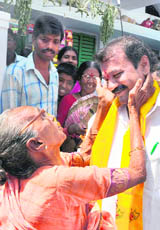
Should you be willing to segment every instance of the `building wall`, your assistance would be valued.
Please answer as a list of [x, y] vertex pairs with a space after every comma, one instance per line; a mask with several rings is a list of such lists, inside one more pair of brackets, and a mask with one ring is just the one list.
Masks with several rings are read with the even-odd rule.
[[7, 39], [9, 23], [10, 18], [10, 14], [9, 14], [5, 12], [1, 11], [0, 16], [0, 32], [1, 44], [0, 61], [1, 64], [0, 69], [0, 90], [1, 92], [2, 85], [4, 74], [6, 67], [6, 61], [7, 45]]

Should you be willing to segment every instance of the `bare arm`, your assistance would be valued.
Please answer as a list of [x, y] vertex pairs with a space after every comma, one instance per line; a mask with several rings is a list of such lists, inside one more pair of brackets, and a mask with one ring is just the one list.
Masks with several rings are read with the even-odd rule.
[[130, 163], [128, 168], [116, 169], [111, 169], [111, 180], [112, 182], [108, 193], [107, 196], [112, 196], [119, 193], [140, 183], [144, 182], [146, 178], [145, 157], [145, 153], [144, 146], [142, 138], [140, 131], [139, 120], [138, 112], [133, 108], [129, 108], [130, 122], [130, 132], [131, 148], [131, 152], [126, 154], [130, 154]]
[[[111, 196], [124, 191], [125, 190], [138, 184], [144, 182], [146, 178], [145, 155], [145, 151], [144, 146], [143, 139], [141, 135], [139, 120], [139, 110], [140, 106], [144, 104], [153, 93], [155, 88], [151, 87], [152, 83], [151, 84], [152, 80], [148, 75], [146, 82], [142, 87], [142, 81], [138, 80], [134, 88], [130, 91], [128, 103], [128, 107], [130, 119], [130, 143], [131, 141], [130, 163], [128, 168], [118, 169], [112, 169], [111, 171], [111, 175], [112, 183], [107, 196]], [[147, 89], [147, 93], [146, 95], [146, 91]]]
[[[81, 154], [84, 158], [85, 159], [89, 158], [90, 160], [90, 155], [93, 143], [94, 143], [95, 139], [100, 128], [107, 114], [115, 96], [114, 95], [114, 94], [109, 91], [106, 86], [101, 86], [100, 80], [98, 77], [97, 82], [97, 86], [96, 91], [97, 89], [98, 97], [99, 101], [96, 114], [95, 113], [95, 118], [93, 122], [92, 126], [88, 132], [88, 133], [85, 138], [80, 147], [80, 152]], [[89, 161], [88, 162], [89, 164]]]

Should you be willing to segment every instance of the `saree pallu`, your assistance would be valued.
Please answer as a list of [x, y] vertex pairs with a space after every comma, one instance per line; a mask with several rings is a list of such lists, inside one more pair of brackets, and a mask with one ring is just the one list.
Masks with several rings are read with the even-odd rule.
[[75, 102], [73, 104], [70, 109], [68, 113], [67, 119], [66, 119], [64, 127], [68, 128], [67, 127], [74, 123], [79, 123], [84, 127], [86, 128], [89, 120], [92, 115], [96, 112], [98, 104], [98, 97], [94, 94], [96, 93], [92, 93], [92, 94], [87, 95], [83, 97], [82, 97]]
[[[71, 124], [76, 123], [80, 125], [80, 127], [86, 129], [88, 124], [88, 122], [92, 115], [96, 112], [98, 104], [98, 97], [94, 94], [96, 93], [93, 93], [82, 97], [75, 102], [74, 102], [69, 111], [68, 114], [67, 118], [64, 125], [64, 128], [68, 128]], [[82, 141], [81, 136], [74, 134], [73, 135], [69, 135], [63, 144], [61, 148], [62, 151], [66, 152], [70, 152], [77, 151], [77, 149], [81, 143]]]

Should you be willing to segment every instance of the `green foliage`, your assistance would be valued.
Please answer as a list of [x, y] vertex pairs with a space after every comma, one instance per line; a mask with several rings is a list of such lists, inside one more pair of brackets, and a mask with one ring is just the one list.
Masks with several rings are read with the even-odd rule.
[[[32, 0], [16, 0], [16, 1], [14, 9], [15, 18], [18, 19], [18, 31], [17, 38], [18, 36], [17, 43], [17, 47], [16, 51], [19, 55], [20, 54], [22, 53], [25, 46], [26, 32], [27, 28], [27, 24], [28, 24], [30, 20], [31, 10], [31, 6]], [[9, 5], [14, 4], [14, 0], [4, 0], [4, 3], [9, 4]]]
[[108, 6], [107, 4], [104, 12], [102, 16], [102, 19], [100, 27], [100, 31], [101, 39], [103, 43], [104, 44], [105, 44], [113, 33], [114, 29], [114, 21], [118, 11], [117, 8], [108, 4]]
[[15, 15], [18, 20], [18, 26], [19, 30], [22, 35], [25, 35], [26, 29], [27, 24], [29, 23], [31, 11], [31, 6], [32, 0], [16, 0], [15, 11]]
[[9, 4], [9, 5], [14, 4], [15, 1], [14, 14], [15, 12], [15, 18], [18, 19], [18, 26], [19, 34], [23, 35], [24, 36], [26, 32], [26, 27], [29, 22], [30, 18], [31, 10], [31, 6], [32, 0], [15, 0], [17, 1], [11, 0], [4, 0], [4, 3]]
[[4, 0], [4, 3], [9, 4], [13, 4], [14, 2], [14, 0]]
[[[101, 0], [68, 0], [67, 2], [67, 6], [68, 4], [70, 8], [73, 7], [77, 8], [77, 12], [81, 13], [81, 15], [86, 14], [87, 16], [91, 15], [92, 18], [96, 18], [94, 17], [99, 16], [101, 17], [100, 34], [101, 41], [102, 41], [104, 45], [113, 33], [114, 29], [114, 21], [118, 11], [116, 7], [108, 3], [106, 3]], [[58, 3], [61, 7], [62, 3], [62, 0], [43, 0], [44, 4], [48, 3], [46, 2], [51, 2], [55, 5]]]
[[[114, 27], [114, 21], [118, 11], [116, 7], [108, 3], [106, 3], [101, 0], [67, 0], [67, 6], [68, 4], [70, 8], [74, 7], [78, 10], [76, 11], [82, 14], [80, 15], [86, 14], [87, 16], [91, 15], [92, 18], [99, 16], [101, 17], [100, 34], [101, 41], [105, 44], [109, 38], [113, 33]], [[18, 20], [19, 33], [23, 36], [25, 35], [26, 27], [30, 19], [31, 7], [32, 0], [16, 0], [15, 11], [15, 15]], [[62, 0], [43, 0], [43, 5], [44, 5], [50, 1], [53, 5], [57, 5], [62, 6]], [[5, 3], [9, 4], [13, 4], [14, 0], [4, 0]]]

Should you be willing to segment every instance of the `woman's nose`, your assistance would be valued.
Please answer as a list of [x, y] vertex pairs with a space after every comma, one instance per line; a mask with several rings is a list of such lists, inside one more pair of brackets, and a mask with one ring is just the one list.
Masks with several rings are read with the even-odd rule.
[[95, 77], [91, 77], [87, 80], [90, 82], [96, 82], [96, 78]]
[[69, 57], [69, 63], [72, 63], [73, 62], [72, 57]]

